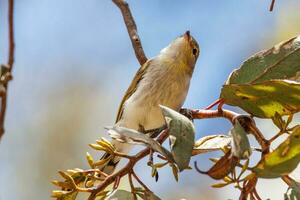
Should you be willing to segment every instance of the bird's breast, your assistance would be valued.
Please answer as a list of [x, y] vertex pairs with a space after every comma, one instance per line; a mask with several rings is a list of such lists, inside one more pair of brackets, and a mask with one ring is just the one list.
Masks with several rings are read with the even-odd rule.
[[148, 71], [140, 82], [135, 92], [125, 103], [123, 115], [122, 120], [123, 125], [129, 128], [138, 129], [140, 125], [146, 130], [158, 128], [164, 125], [165, 123], [162, 113], [158, 105], [163, 105], [171, 108], [178, 111], [184, 103], [188, 91], [190, 79], [188, 75], [181, 74], [176, 71], [172, 71], [172, 69], [153, 68]]

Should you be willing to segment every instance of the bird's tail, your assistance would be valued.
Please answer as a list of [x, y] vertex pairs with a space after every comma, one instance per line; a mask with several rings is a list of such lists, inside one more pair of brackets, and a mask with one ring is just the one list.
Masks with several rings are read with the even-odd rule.
[[[102, 166], [101, 166], [100, 170], [109, 175], [110, 174], [112, 174], [117, 166], [121, 158], [119, 157], [114, 157], [111, 159], [106, 163]], [[131, 149], [131, 145], [126, 143], [122, 143], [118, 141], [114, 140], [110, 143], [112, 143], [116, 149], [116, 151], [124, 153], [129, 153], [130, 149]], [[103, 159], [107, 159], [110, 155], [109, 153], [105, 153], [101, 158], [101, 160]]]

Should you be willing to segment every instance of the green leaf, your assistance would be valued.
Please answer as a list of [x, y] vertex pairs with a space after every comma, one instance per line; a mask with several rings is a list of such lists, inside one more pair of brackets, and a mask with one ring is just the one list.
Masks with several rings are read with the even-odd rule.
[[208, 152], [220, 150], [230, 145], [231, 141], [231, 137], [227, 135], [207, 135], [209, 136], [205, 136], [197, 140], [194, 145], [193, 153], [196, 154], [206, 153]]
[[284, 195], [285, 200], [299, 200], [300, 198], [300, 183], [296, 182], [297, 181], [292, 180], [291, 184], [290, 184], [288, 189], [286, 193]]
[[300, 81], [300, 36], [292, 38], [287, 41], [276, 45], [272, 48], [268, 50], [262, 51], [258, 53], [251, 57], [242, 64], [240, 68], [232, 72], [227, 81], [226, 84], [234, 84], [257, 83], [261, 83], [261, 82], [273, 79], [281, 79], [296, 80]]
[[267, 178], [276, 178], [291, 173], [297, 166], [300, 161], [300, 124], [293, 129], [293, 131], [287, 139], [282, 143], [272, 152], [264, 156], [264, 158], [254, 167], [253, 172], [255, 172], [258, 177]]
[[272, 120], [275, 125], [281, 130], [285, 130], [286, 127], [286, 123], [285, 122], [280, 115], [276, 112], [274, 116], [273, 118], [272, 116]]
[[224, 85], [221, 92], [221, 97], [227, 105], [237, 106], [243, 109], [247, 112], [257, 117], [264, 118], [271, 118], [275, 116], [276, 112], [281, 116], [284, 115], [289, 115], [300, 111], [300, 83], [291, 81], [283, 80], [273, 80], [251, 85], [249, 84], [243, 84], [239, 85], [235, 84], [228, 85]]
[[295, 195], [296, 199], [300, 199], [300, 183], [296, 182], [297, 181], [292, 180], [292, 184], [290, 185], [290, 189], [293, 191], [291, 193]]
[[124, 190], [116, 190], [114, 191], [113, 191], [109, 194], [108, 195], [105, 199], [106, 200], [133, 200], [135, 199], [133, 194], [131, 192]]
[[168, 161], [173, 162], [175, 162], [172, 154], [155, 140], [151, 138], [147, 135], [145, 134], [132, 129], [127, 128], [118, 126], [113, 126], [115, 127], [107, 127], [109, 135], [114, 139], [120, 142], [128, 143], [133, 144], [138, 144], [145, 145], [151, 147], [154, 151], [158, 152], [168, 159]]
[[189, 167], [190, 157], [191, 159], [194, 144], [195, 134], [195, 129], [193, 124], [188, 118], [181, 114], [167, 107], [160, 105], [161, 108], [164, 116], [168, 125], [169, 131], [169, 137], [171, 145], [171, 151], [173, 155], [175, 161], [177, 165], [179, 170], [181, 171]]
[[235, 120], [233, 128], [230, 130], [230, 134], [232, 137], [232, 155], [240, 159], [248, 159], [252, 152], [249, 141], [247, 135], [247, 133], [241, 125], [239, 121], [237, 120]]

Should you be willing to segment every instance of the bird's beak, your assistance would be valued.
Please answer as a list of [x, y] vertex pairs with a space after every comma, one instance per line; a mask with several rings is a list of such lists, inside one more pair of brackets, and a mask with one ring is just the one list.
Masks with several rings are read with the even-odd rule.
[[191, 37], [190, 32], [189, 30], [185, 32], [183, 36], [187, 41], [190, 41]]

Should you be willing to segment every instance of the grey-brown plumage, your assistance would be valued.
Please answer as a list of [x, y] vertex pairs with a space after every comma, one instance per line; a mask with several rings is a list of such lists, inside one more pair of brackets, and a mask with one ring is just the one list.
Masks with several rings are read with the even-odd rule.
[[[168, 46], [161, 51], [159, 55], [147, 61], [144, 65], [140, 67], [125, 94], [122, 100], [117, 114], [116, 125], [137, 130], [141, 127], [145, 130], [155, 129], [165, 125], [165, 121], [158, 105], [164, 105], [178, 111], [184, 103], [189, 88], [190, 80], [192, 76], [195, 64], [199, 54], [199, 46], [195, 40], [188, 31], [185, 34], [177, 38]], [[116, 157], [101, 169], [108, 174], [112, 173], [120, 159]], [[113, 140], [112, 142], [118, 151], [125, 153], [130, 152], [130, 145]], [[108, 157], [106, 153], [103, 158]]]

